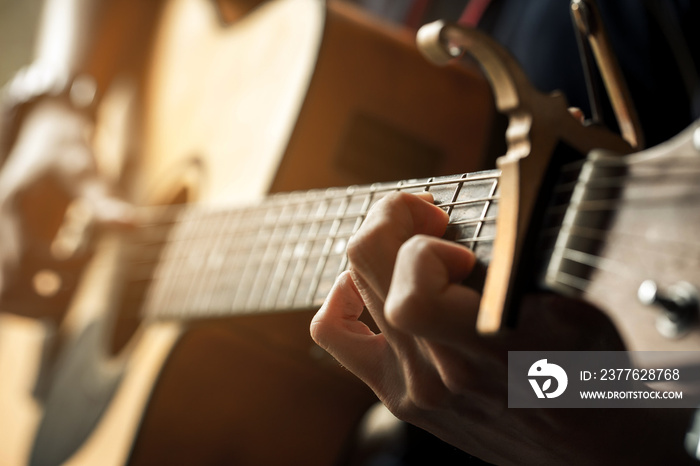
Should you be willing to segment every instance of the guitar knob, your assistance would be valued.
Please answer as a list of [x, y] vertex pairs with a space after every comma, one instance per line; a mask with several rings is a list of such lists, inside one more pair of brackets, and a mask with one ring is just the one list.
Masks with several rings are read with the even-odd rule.
[[684, 333], [693, 322], [697, 320], [700, 303], [697, 289], [690, 283], [683, 281], [678, 282], [670, 286], [665, 290], [661, 290], [653, 280], [646, 280], [640, 286], [637, 293], [639, 301], [643, 304], [649, 306], [658, 306], [663, 312], [657, 320], [657, 330], [663, 335], [669, 338], [675, 338]]

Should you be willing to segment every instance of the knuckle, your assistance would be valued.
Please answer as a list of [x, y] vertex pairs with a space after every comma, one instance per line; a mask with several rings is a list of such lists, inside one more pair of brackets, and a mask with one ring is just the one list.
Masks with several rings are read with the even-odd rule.
[[416, 197], [406, 192], [393, 192], [388, 194], [377, 202], [370, 210], [368, 214], [368, 220], [374, 220], [381, 219], [391, 224], [395, 228], [412, 229], [413, 223], [411, 212], [409, 205]]
[[413, 221], [409, 204], [415, 196], [404, 192], [392, 192], [381, 199], [370, 209], [365, 220], [358, 231], [349, 239], [347, 247], [348, 260], [352, 263], [363, 263], [370, 254], [376, 249], [382, 247], [382, 242], [397, 240], [402, 242], [410, 238], [413, 234]]
[[359, 231], [350, 237], [347, 244], [346, 251], [349, 263], [354, 266], [364, 262], [364, 258], [367, 254], [366, 232]]
[[432, 249], [434, 245], [435, 239], [425, 235], [415, 235], [410, 238], [404, 243], [402, 245], [399, 251], [399, 255], [407, 258], [410, 266], [418, 268], [426, 260], [430, 258], [433, 254]]
[[396, 292], [394, 287], [389, 293], [385, 302], [385, 317], [388, 323], [398, 329], [409, 331], [419, 325], [422, 318], [424, 304], [421, 296], [414, 293], [410, 289], [403, 292]]

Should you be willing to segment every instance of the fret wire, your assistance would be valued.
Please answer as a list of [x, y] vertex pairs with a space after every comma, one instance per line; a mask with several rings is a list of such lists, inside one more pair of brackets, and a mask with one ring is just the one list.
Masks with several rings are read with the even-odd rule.
[[[274, 240], [270, 241], [270, 245], [274, 247], [275, 255], [270, 272], [268, 273], [266, 286], [264, 288], [264, 293], [258, 305], [262, 309], [272, 307], [274, 303], [270, 301], [273, 288], [284, 253], [285, 245], [290, 232], [290, 228], [284, 228], [278, 226], [273, 229], [272, 235]], [[294, 217], [294, 211], [292, 207], [288, 205], [282, 205], [280, 211], [280, 218]]]
[[[197, 315], [201, 315], [207, 307], [204, 301], [208, 301], [211, 297], [208, 289], [211, 281], [211, 263], [215, 249], [218, 234], [216, 217], [222, 214], [206, 212], [199, 220], [200, 225], [196, 231], [198, 237], [196, 240], [200, 246], [200, 253], [198, 259], [198, 268], [197, 273], [191, 281], [190, 287], [195, 293], [189, 292], [183, 312], [192, 309]], [[203, 231], [207, 232], [206, 238], [199, 234]]]
[[[304, 269], [306, 266], [308, 257], [305, 255], [297, 258], [298, 261], [296, 265], [292, 276], [292, 280], [285, 299], [288, 306], [292, 306], [295, 301]], [[319, 222], [311, 222], [310, 229], [304, 240], [304, 252], [310, 244], [313, 244], [313, 239], [309, 239], [316, 236], [321, 223]], [[329, 203], [327, 199], [322, 199], [320, 205], [324, 212], [321, 215], [325, 216]]]
[[[154, 278], [158, 281], [153, 286], [152, 290], [147, 297], [148, 308], [156, 312], [172, 308], [171, 303], [173, 299], [173, 290], [176, 284], [176, 259], [170, 257], [175, 253], [175, 246], [187, 233], [187, 231], [195, 226], [193, 222], [181, 222], [174, 225], [168, 234], [168, 238], [174, 238], [165, 246], [164, 253], [164, 259], [157, 265], [154, 274]], [[186, 217], [191, 214], [191, 211], [183, 210], [178, 217]]]
[[[136, 215], [139, 225], [161, 225], [165, 223], [162, 218], [167, 218], [162, 212], [173, 218], [173, 222], [177, 222], [177, 218], [181, 217], [184, 211], [209, 209], [210, 212], [228, 210], [228, 207], [201, 205], [194, 207], [190, 204], [178, 204], [176, 205], [145, 205], [135, 206]], [[465, 175], [456, 175], [440, 179], [431, 178], [426, 182], [420, 182], [404, 181], [403, 190], [418, 189], [451, 184], [458, 182], [475, 182], [500, 178], [500, 170], [489, 170]], [[259, 205], [238, 206], [235, 210], [254, 210], [271, 205], [289, 204], [306, 202], [304, 194], [312, 192], [319, 193], [324, 190], [317, 190], [313, 191], [298, 191], [287, 193], [274, 194], [268, 197]], [[395, 191], [396, 185], [388, 182], [386, 187], [383, 183], [376, 183], [372, 185], [352, 186], [355, 195], [363, 195], [370, 192], [375, 193]], [[334, 193], [326, 198], [329, 200], [343, 198], [346, 194], [336, 188]]]
[[[342, 221], [338, 217], [332, 225], [329, 233], [325, 240], [322, 256], [318, 262], [306, 299], [308, 302], [312, 302], [317, 291], [321, 277], [331, 251], [335, 239], [339, 230]], [[344, 216], [350, 203], [349, 197], [347, 197], [342, 201], [340, 209], [342, 210], [339, 216], [340, 217]]]
[[246, 257], [240, 281], [237, 285], [235, 294], [231, 304], [232, 309], [246, 309], [246, 304], [250, 296], [251, 288], [251, 282], [255, 277], [249, 272], [255, 264], [253, 252], [263, 240], [265, 245], [267, 241], [263, 234], [265, 226], [265, 217], [266, 211], [258, 211], [262, 214], [257, 217], [261, 219], [258, 225], [258, 234], [254, 236], [252, 245], [246, 249]]
[[447, 226], [462, 226], [475, 225], [481, 223], [492, 223], [496, 221], [498, 217], [493, 216], [489, 217], [480, 218], [472, 219], [467, 219], [454, 221], [450, 221]]
[[[325, 238], [325, 244], [323, 248], [324, 256], [326, 256], [323, 260], [325, 263], [331, 255], [330, 250], [336, 243], [332, 241], [341, 237], [337, 234], [337, 230], [341, 224], [341, 221], [354, 220], [353, 234], [358, 230], [371, 206], [389, 192], [398, 190], [413, 189], [420, 186], [429, 191], [433, 186], [446, 185], [460, 183], [460, 187], [465, 182], [476, 181], [484, 179], [497, 179], [499, 176], [493, 176], [472, 177], [472, 179], [467, 178], [456, 181], [453, 179], [436, 182], [430, 178], [427, 183], [412, 183], [395, 185], [391, 187], [379, 184], [372, 185], [369, 189], [363, 190], [366, 195], [360, 215], [349, 215], [345, 211], [341, 217], [335, 217], [331, 226], [333, 234]], [[193, 228], [191, 224], [187, 230], [179, 229], [179, 231], [187, 231], [188, 235], [168, 235], [166, 242], [179, 242], [182, 244], [170, 245], [169, 250], [170, 266], [176, 268], [180, 268], [188, 262], [187, 256], [192, 254], [184, 255], [185, 250], [190, 249], [188, 245], [194, 246], [198, 249], [202, 242], [204, 237], [201, 233], [205, 231], [209, 234], [205, 235], [211, 238], [210, 229], [198, 228]], [[317, 211], [317, 215], [310, 218], [305, 219], [305, 222], [312, 222], [309, 234], [313, 233], [316, 239], [320, 238], [319, 232], [321, 227], [321, 223], [328, 218], [325, 214], [321, 214]], [[246, 262], [261, 259], [257, 253], [245, 256], [243, 248], [248, 247], [249, 243], [244, 241], [239, 248], [233, 248], [235, 256], [242, 256], [246, 257]], [[297, 266], [294, 274], [291, 279], [293, 283], [287, 291], [287, 295], [291, 295], [291, 288], [298, 288], [299, 282], [299, 273], [304, 272], [304, 268], [300, 264], [296, 264]], [[196, 220], [192, 214], [182, 215], [181, 214], [189, 209], [182, 209], [172, 222], [175, 225], [185, 222], [189, 222]], [[187, 303], [191, 302], [193, 288], [201, 289], [201, 286], [195, 283], [189, 282], [189, 290], [185, 294]], [[274, 231], [268, 228], [265, 232], [270, 232], [271, 236], [272, 244], [266, 244], [266, 247], [283, 246], [283, 244], [277, 241], [278, 236], [272, 233]], [[310, 237], [304, 238], [298, 238], [297, 248], [302, 245], [307, 248], [313, 246]], [[313, 281], [314, 288], [316, 288], [320, 279], [319, 271], [323, 274], [323, 268], [320, 264], [314, 274]], [[347, 261], [346, 254], [343, 254], [338, 266], [338, 270], [341, 271], [345, 269], [347, 265]], [[171, 268], [172, 272], [164, 274], [164, 276], [156, 277], [164, 281], [171, 281], [168, 276], [178, 274]], [[178, 302], [176, 294], [184, 294], [181, 288], [178, 293], [169, 293], [171, 300]], [[252, 208], [238, 209], [236, 211], [246, 214], [256, 210]], [[252, 250], [258, 250], [259, 241], [254, 241]], [[481, 223], [488, 220], [483, 214], [477, 222]], [[265, 207], [272, 205], [289, 205], [289, 203], [275, 202]], [[362, 194], [362, 190], [353, 190], [352, 195]], [[332, 199], [337, 199], [338, 195], [333, 193], [327, 198]], [[474, 220], [468, 219], [457, 222], [464, 224]], [[303, 230], [297, 225], [297, 233], [301, 234]], [[279, 278], [279, 267], [273, 270]], [[159, 291], [165, 291], [166, 287], [158, 286]], [[279, 281], [279, 279], [273, 273], [273, 281]], [[324, 199], [325, 207], [328, 208], [328, 199]], [[202, 266], [200, 257], [200, 262], [195, 264], [198, 268]], [[279, 222], [277, 222], [274, 228], [279, 229]], [[247, 227], [248, 222], [239, 222]], [[226, 230], [221, 230], [220, 235], [226, 232]], [[348, 199], [348, 194], [344, 193], [346, 200]], [[294, 295], [298, 294], [298, 290], [294, 290]], [[151, 231], [158, 231], [155, 227]], [[312, 212], [309, 212], [309, 217], [311, 217]], [[236, 235], [239, 240], [241, 235]], [[183, 257], [178, 253], [183, 252]], [[204, 305], [198, 306], [199, 307], [208, 307]], [[298, 202], [298, 198], [292, 200]], [[222, 241], [219, 237], [217, 241]], [[267, 221], [265, 225], [270, 224]], [[242, 284], [245, 285], [245, 279]], [[256, 239], [260, 240], [260, 236]], [[229, 255], [227, 250], [227, 258]], [[215, 253], [211, 250], [211, 254]], [[287, 251], [289, 254], [289, 247]]]
[[[255, 238], [259, 235], [236, 235], [236, 228], [226, 228], [227, 235], [223, 240], [234, 239], [233, 241], [224, 241], [228, 246], [224, 255], [227, 262], [237, 262], [231, 259], [231, 255], [229, 251], [241, 249], [249, 251], [254, 254], [257, 250], [251, 250], [247, 243], [242, 242], [243, 246], [240, 245], [242, 239], [248, 239]], [[449, 221], [448, 226], [455, 226], [476, 225], [480, 223], [491, 223], [497, 221], [496, 216], [482, 218], [480, 217]], [[280, 238], [279, 235], [271, 234], [274, 239], [270, 239], [263, 247], [263, 252], [267, 245], [274, 246], [281, 246], [288, 241], [287, 237]], [[180, 251], [180, 255], [175, 256], [171, 254], [169, 258], [179, 260], [186, 259], [190, 254], [183, 246], [176, 246], [173, 250]], [[361, 224], [357, 222], [367, 213], [359, 213], [355, 215], [345, 215], [337, 217], [342, 220], [355, 219], [355, 230]], [[131, 264], [149, 264], [154, 262], [153, 258], [149, 261], [141, 260], [142, 254], [137, 253], [138, 260], [133, 260]], [[291, 224], [284, 223], [280, 226], [274, 227], [275, 232], [278, 230], [287, 231], [291, 229], [286, 227]], [[336, 233], [333, 239], [342, 238], [349, 239], [353, 233], [340, 234]], [[320, 236], [316, 238], [323, 240], [331, 238], [330, 236]], [[551, 234], [557, 234], [559, 229], [552, 229]], [[310, 223], [307, 221], [300, 221], [297, 225]], [[175, 243], [184, 241], [182, 239], [174, 240]], [[151, 277], [140, 277], [139, 279], [153, 278]], [[230, 214], [227, 218], [234, 218]], [[231, 248], [231, 244], [235, 245], [235, 248]], [[213, 236], [209, 235], [205, 238], [210, 238]], [[158, 278], [163, 277], [152, 276]]]
[[[500, 177], [500, 171], [496, 174], [487, 174], [491, 172], [485, 172], [473, 174], [467, 174], [448, 179], [434, 181], [430, 183], [422, 182], [424, 183], [410, 183], [402, 185], [404, 190], [425, 188], [429, 186], [431, 187], [436, 186], [447, 185], [463, 181], [467, 182], [488, 180]], [[378, 183], [371, 186], [375, 188], [370, 188], [371, 192], [375, 194], [380, 193], [395, 191], [396, 188], [392, 186], [382, 186]]]
[[177, 313], [178, 305], [183, 299], [176, 299], [183, 291], [178, 282], [178, 275], [181, 274], [188, 259], [187, 255], [177, 254], [178, 251], [189, 250], [182, 245], [188, 243], [192, 230], [198, 228], [198, 222], [192, 221], [192, 217], [195, 215], [195, 211], [185, 211], [182, 218], [188, 220], [179, 223], [174, 232], [173, 241], [169, 248], [170, 258], [168, 265], [166, 279], [169, 283], [169, 289], [167, 293], [167, 300], [165, 304], [168, 309], [174, 309]]
[[241, 221], [241, 215], [238, 213], [232, 214], [230, 213], [224, 217], [222, 225], [222, 231], [224, 235], [221, 245], [221, 255], [224, 260], [221, 268], [220, 268], [211, 291], [211, 298], [209, 306], [215, 309], [227, 309], [233, 299], [231, 295], [234, 284], [230, 281], [231, 269], [229, 263], [234, 262], [229, 260], [235, 253], [234, 241], [228, 240], [236, 230]]
[[[265, 266], [269, 264], [265, 259], [270, 257], [271, 251], [274, 244], [269, 238], [265, 243], [263, 252], [256, 264], [254, 273], [255, 277], [250, 288], [250, 292], [245, 307], [249, 309], [258, 309], [262, 300], [262, 292], [264, 291], [266, 283], [266, 279], [269, 278], [269, 274], [264, 274]], [[275, 220], [270, 222], [274, 225], [270, 234], [270, 238], [272, 238], [278, 229], [276, 224], [277, 224], [283, 210], [279, 209], [275, 211]], [[277, 256], [274, 253], [273, 259]], [[254, 255], [251, 251], [251, 257]]]
[[[458, 181], [450, 180], [446, 181], [425, 183], [421, 184], [406, 184], [402, 186], [402, 190], [412, 189], [418, 186], [424, 186], [426, 190], [433, 186], [434, 186], [475, 181], [470, 179], [466, 179]], [[250, 208], [252, 207], [234, 209], [233, 211], [241, 211], [244, 213], [251, 211], [261, 210], [269, 206], [264, 203], [259, 208]], [[241, 237], [247, 233], [254, 233], [255, 230], [248, 228], [242, 228], [241, 230], [236, 232], [236, 237]], [[370, 192], [376, 193], [389, 192], [388, 188], [379, 186]], [[487, 200], [496, 200], [494, 199], [478, 199], [476, 200], [466, 201], [466, 203], [474, 203], [483, 202]], [[335, 220], [335, 217], [330, 217], [325, 219], [320, 219], [314, 218], [305, 221]], [[437, 204], [438, 207], [447, 207], [460, 204], [452, 204], [447, 203], [443, 204]], [[340, 195], [334, 195], [327, 198], [329, 200], [338, 199]], [[180, 212], [189, 211], [193, 211], [196, 209], [188, 208], [183, 208]], [[355, 217], [354, 213], [347, 216], [342, 219], [350, 219]], [[355, 190], [352, 194], [365, 194], [361, 191]], [[226, 212], [222, 210], [219, 211], [215, 210], [210, 213]], [[191, 218], [191, 216], [181, 216], [181, 218]], [[165, 229], [171, 227], [163, 225], [160, 225]], [[398, 188], [394, 187], [390, 190], [395, 190]], [[152, 228], [157, 225], [152, 226], [147, 227]], [[134, 242], [137, 243], [142, 244], [142, 242]], [[487, 177], [491, 179], [495, 177]], [[480, 178], [476, 181], [484, 179]], [[297, 202], [304, 202], [302, 201], [294, 201]]]
[[198, 298], [199, 309], [203, 312], [207, 309], [211, 308], [211, 304], [214, 297], [214, 293], [216, 289], [221, 276], [221, 272], [225, 261], [225, 257], [221, 250], [222, 246], [228, 238], [225, 234], [225, 229], [227, 222], [228, 216], [223, 212], [214, 215], [210, 220], [213, 224], [210, 231], [215, 232], [215, 238], [213, 242], [208, 242], [209, 250], [205, 263], [205, 268], [206, 272], [201, 274], [205, 279], [203, 288], [200, 292]]
[[[198, 275], [198, 271], [191, 269], [186, 270], [177, 274], [177, 279], [196, 276]], [[307, 255], [306, 257], [311, 260], [319, 260], [324, 257], [323, 251], [320, 251], [319, 253]], [[263, 265], [271, 265], [279, 263], [274, 259], [269, 258], [265, 260], [257, 263]], [[328, 255], [328, 259], [332, 258], [341, 257], [345, 252], [335, 252], [331, 251]], [[241, 264], [236, 264], [233, 269], [237, 271], [241, 271], [245, 270], [245, 266]], [[470, 241], [472, 240], [467, 238], [463, 241]], [[126, 281], [136, 281], [132, 279]]]
[[[287, 261], [284, 272], [281, 278], [279, 289], [276, 290], [275, 307], [283, 307], [287, 296], [290, 292], [290, 288], [292, 284], [295, 271], [295, 259], [298, 263], [298, 256], [300, 249], [301, 242], [304, 240], [303, 236], [309, 233], [300, 225], [306, 225], [305, 221], [304, 223], [299, 223], [292, 242], [285, 246], [287, 251]], [[301, 206], [297, 213], [303, 221], [304, 220], [314, 216], [318, 208], [315, 204], [318, 200], [315, 195], [306, 199], [307, 202]]]
[[[201, 267], [201, 254], [198, 254], [199, 250], [203, 244], [198, 233], [202, 230], [203, 222], [199, 221], [195, 221], [192, 233], [186, 240], [184, 250], [188, 251], [189, 255], [184, 259], [184, 263], [192, 264], [193, 270], [199, 270]], [[194, 290], [195, 284], [195, 279], [186, 283], [181, 283], [176, 289], [174, 297], [181, 296], [176, 301], [177, 304], [170, 304], [177, 309], [177, 315], [184, 316], [185, 310], [190, 308], [191, 296], [199, 290]]]
[[[491, 202], [497, 201], [497, 198], [489, 199], [480, 200], [485, 203], [479, 219], [471, 219], [459, 221], [450, 224], [458, 225], [475, 224], [477, 225], [476, 231], [471, 239], [467, 238], [458, 240], [460, 242], [472, 243], [477, 240], [482, 241], [493, 241], [493, 237], [487, 237], [477, 238], [481, 232], [484, 222], [489, 221], [495, 221], [495, 217], [485, 217], [486, 211], [489, 207]], [[480, 178], [475, 177], [471, 178], [463, 178], [458, 181], [454, 179], [446, 180], [441, 180], [440, 182], [436, 182], [432, 179], [428, 179], [428, 183], [413, 183], [405, 185], [405, 187], [423, 188], [425, 191], [429, 191], [432, 186], [443, 185], [448, 185], [454, 183], [459, 183], [458, 189], [462, 189], [463, 183], [468, 183], [472, 181], [480, 181], [486, 179], [494, 179], [493, 190], [498, 183], [499, 175], [491, 175], [491, 176]], [[395, 190], [400, 189], [396, 187], [392, 187], [384, 185], [372, 185], [369, 189], [370, 199], [380, 193], [387, 193]], [[282, 195], [277, 199], [273, 197], [273, 200], [266, 204], [263, 204], [263, 208], [268, 208], [274, 205], [285, 205], [288, 199], [284, 199], [286, 195]], [[362, 215], [354, 216], [348, 216], [347, 220], [355, 219], [355, 225], [352, 232], [356, 232], [366, 215], [366, 209]], [[172, 217], [175, 219], [172, 223], [176, 225], [180, 219], [191, 219], [190, 217], [178, 215], [180, 211]], [[447, 208], [451, 211], [456, 204], [454, 196], [452, 203], [441, 204], [442, 206]], [[617, 205], [616, 199], [612, 199], [608, 200], [598, 200], [593, 202], [600, 203], [610, 202], [613, 205]], [[176, 274], [177, 265], [177, 261], [181, 259], [179, 256], [174, 256], [175, 262], [172, 274]], [[344, 260], [341, 261], [340, 270], [344, 270], [347, 260], [346, 256], [344, 253], [343, 256]], [[187, 249], [181, 244], [176, 246], [171, 250], [176, 251]], [[332, 247], [334, 237], [329, 235], [326, 239], [326, 244], [330, 243]], [[158, 225], [154, 224], [146, 228], [153, 228], [154, 233], [158, 231]], [[321, 219], [315, 218], [309, 221], [315, 222], [317, 228]], [[331, 194], [326, 200], [333, 199], [339, 197], [335, 194]], [[172, 236], [167, 234], [165, 245], [169, 244], [168, 239]], [[273, 242], [272, 245], [283, 245], [283, 242]], [[251, 247], [251, 256], [247, 256], [249, 261], [254, 253]], [[263, 259], [261, 263], [267, 263], [264, 259], [265, 253], [263, 251]], [[477, 203], [480, 201], [472, 200], [467, 203]], [[195, 241], [195, 238], [191, 238], [186, 241]], [[196, 228], [190, 231], [202, 231]], [[165, 289], [163, 286], [159, 287], [161, 291]], [[642, 175], [636, 175], [641, 179], [642, 179]], [[602, 178], [602, 183], [608, 182], [603, 179]], [[301, 236], [301, 227], [298, 232]], [[314, 230], [318, 233], [319, 227]], [[362, 190], [364, 188], [359, 188], [358, 192]], [[370, 200], [368, 204], [372, 204], [372, 200]], [[306, 244], [308, 245], [309, 243], [307, 238]], [[332, 221], [337, 222], [337, 218]], [[269, 247], [270, 243], [265, 245]], [[302, 243], [298, 242], [297, 246]], [[298, 202], [298, 198], [294, 200]], [[334, 229], [332, 225], [330, 229]], [[324, 252], [326, 248], [324, 244]], [[165, 279], [165, 277], [161, 277], [161, 279]], [[328, 257], [324, 260], [327, 261]], [[342, 195], [347, 196], [347, 194]], [[253, 243], [255, 246], [255, 241]]]
[[[361, 209], [361, 214], [356, 218], [355, 223], [352, 230], [351, 236], [355, 234], [358, 231], [371, 207], [375, 196], [375, 191], [371, 190], [366, 195], [365, 200]], [[338, 271], [336, 276], [338, 276], [347, 269], [348, 263], [347, 250], [341, 260]]]
[[[227, 241], [225, 253], [230, 259], [226, 261], [226, 265], [221, 274], [226, 291], [221, 295], [219, 307], [222, 309], [232, 309], [236, 294], [241, 285], [242, 275], [239, 271], [240, 266], [246, 262], [247, 258], [246, 254], [249, 252], [248, 243], [240, 238], [234, 241]], [[236, 213], [228, 224], [232, 232], [237, 231], [241, 225], [248, 225], [250, 212], [245, 210]]]
[[[451, 217], [454, 206], [457, 205], [457, 200], [460, 192], [463, 186], [463, 183], [457, 183], [456, 185], [450, 202], [439, 205], [442, 208], [447, 207], [446, 213], [448, 214], [448, 217]], [[467, 174], [462, 175], [462, 179], [466, 178]]]
[[[141, 228], [162, 225], [164, 222], [160, 219], [152, 224], [149, 215], [145, 215], [144, 212], [153, 212], [160, 213], [161, 217], [164, 217], [163, 213], [166, 213], [174, 219], [181, 217], [179, 213], [183, 211], [193, 209], [188, 205], [180, 206], [136, 206], [137, 216], [143, 218], [139, 222]], [[435, 181], [429, 178], [428, 182], [405, 184], [403, 188], [422, 188], [427, 191], [433, 186], [445, 185], [458, 182], [459, 178], [450, 178], [448, 179]], [[469, 183], [469, 182], [500, 178], [500, 173], [491, 175], [489, 171], [479, 175], [475, 175], [467, 176], [463, 181]], [[279, 203], [285, 203], [289, 202], [288, 196], [295, 193], [277, 195], [279, 199], [275, 195], [266, 200], [262, 206], [276, 202]], [[376, 192], [396, 190], [396, 187], [376, 186], [372, 189]], [[645, 174], [641, 175], [637, 174], [633, 174], [620, 178], [626, 180], [632, 180], [649, 176]], [[356, 188], [356, 193], [361, 194], [369, 189], [361, 186]], [[577, 162], [563, 170], [575, 169], [581, 165]], [[559, 186], [570, 187], [572, 183], [566, 183]], [[335, 196], [341, 196], [345, 194], [339, 194]], [[681, 174], [687, 174], [686, 171]]]
[[431, 186], [430, 185], [431, 182], [434, 181], [434, 177], [430, 177], [432, 178], [429, 178], [427, 183], [425, 187], [424, 188], [424, 192], [429, 192]]
[[188, 290], [180, 306], [180, 310], [184, 313], [185, 309], [191, 310], [197, 315], [200, 309], [197, 305], [199, 297], [202, 293], [201, 289], [205, 272], [205, 266], [204, 266], [209, 238], [203, 238], [201, 232], [209, 232], [208, 224], [210, 219], [205, 215], [196, 219], [197, 226], [195, 227], [193, 236], [189, 247], [184, 250], [188, 251], [186, 261], [195, 261], [193, 270], [196, 272], [193, 279], [188, 281], [187, 286]]
[[[274, 308], [282, 295], [282, 289], [293, 255], [295, 248], [301, 235], [302, 230], [300, 224], [295, 224], [288, 230], [282, 245], [282, 250], [280, 260], [277, 266], [270, 285], [271, 289], [270, 301], [269, 306]], [[297, 204], [293, 212], [292, 217], [306, 216], [309, 213], [304, 213], [304, 208], [309, 206], [305, 204]]]
[[[489, 196], [487, 197], [473, 199], [462, 201], [453, 201], [445, 203], [437, 204], [436, 203], [436, 207], [447, 208], [451, 209], [447, 212], [450, 213], [452, 208], [455, 207], [470, 205], [488, 202], [498, 201], [501, 198], [498, 196]], [[456, 196], [460, 193], [456, 192]]]
[[[457, 226], [482, 223], [495, 221], [496, 217], [480, 217], [449, 221], [448, 225], [453, 226]], [[351, 215], [345, 215], [334, 217], [330, 216], [322, 217], [317, 217], [315, 221], [326, 222], [332, 219], [337, 220], [361, 219], [367, 214], [364, 212]], [[242, 239], [256, 238], [259, 236], [257, 230], [255, 234], [245, 235], [237, 234], [238, 230], [234, 230], [229, 236], [236, 239], [235, 243], [240, 243]], [[287, 229], [287, 226], [291, 226], [293, 222], [281, 222], [271, 228], [277, 229]], [[179, 247], [176, 249], [182, 251], [182, 255], [176, 258], [183, 258], [191, 255], [185, 248]], [[217, 239], [216, 235], [208, 234], [197, 239], [207, 239], [212, 238]], [[303, 219], [295, 224], [304, 224], [311, 223], [311, 219]], [[281, 244], [277, 239], [271, 239], [271, 244], [276, 245]], [[184, 241], [184, 238], [177, 238], [172, 242]], [[252, 230], [248, 228], [245, 230], [250, 233]], [[133, 262], [143, 262], [140, 259]], [[325, 237], [318, 237], [324, 240]], [[247, 244], [244, 249], [248, 249]], [[248, 221], [246, 225], [251, 224]], [[266, 225], [272, 225], [268, 222]], [[365, 210], [366, 204], [363, 208]], [[139, 254], [139, 258], [142, 256]]]
[[471, 243], [477, 243], [492, 242], [495, 240], [495, 236], [483, 236], [485, 237], [475, 238], [459, 238], [451, 241], [462, 244]]
[[[474, 232], [473, 237], [474, 240], [478, 238], [484, 222], [482, 221], [486, 218], [485, 216], [491, 204], [488, 200], [483, 207], [482, 212], [480, 216], [480, 220], [477, 225]], [[493, 198], [499, 181], [495, 179], [489, 193], [488, 197]], [[469, 246], [471, 249], [475, 249], [475, 245], [476, 241], [475, 241], [471, 241]]]

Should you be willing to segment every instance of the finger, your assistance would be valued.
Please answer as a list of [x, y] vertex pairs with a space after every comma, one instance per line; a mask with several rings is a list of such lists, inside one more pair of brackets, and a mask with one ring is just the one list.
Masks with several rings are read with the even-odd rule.
[[386, 300], [385, 311], [386, 317], [390, 325], [406, 333], [450, 344], [461, 344], [471, 335], [475, 335], [474, 328], [480, 300], [479, 293], [458, 283], [468, 276], [476, 261], [474, 254], [465, 247], [441, 239], [424, 236], [416, 236], [404, 244], [398, 255], [391, 288]]
[[406, 334], [400, 330], [387, 324], [384, 312], [385, 301], [378, 296], [362, 277], [357, 275], [352, 268], [349, 272], [357, 292], [360, 296], [365, 305], [376, 326], [385, 338], [389, 346], [399, 359], [407, 356], [407, 352], [413, 351], [412, 349], [415, 345], [415, 340], [413, 336]]
[[415, 339], [394, 329], [375, 335], [365, 324], [358, 320], [365, 306], [371, 308], [381, 301], [369, 291], [370, 299], [365, 301], [352, 280], [350, 274], [346, 272], [339, 278], [324, 305], [311, 322], [311, 337], [342, 364], [366, 383], [393, 412], [402, 412], [407, 404], [425, 408], [441, 406], [444, 402], [446, 391], [438, 373], [428, 362], [416, 344]]
[[398, 250], [405, 241], [416, 234], [439, 236], [444, 233], [448, 220], [447, 214], [441, 209], [426, 201], [425, 197], [420, 197], [406, 193], [392, 193], [377, 203], [370, 211], [363, 225], [351, 239], [348, 246], [348, 259], [356, 274], [362, 277], [383, 302], [388, 291]]
[[313, 318], [310, 328], [311, 335], [315, 342], [327, 351], [339, 362], [360, 378], [375, 391], [382, 390], [384, 377], [387, 371], [394, 372], [395, 360], [383, 334], [376, 334], [359, 319], [364, 309], [364, 303], [348, 272], [344, 272], [338, 279], [323, 305]]
[[136, 215], [134, 207], [130, 204], [112, 195], [111, 194], [106, 182], [94, 176], [81, 183], [78, 192], [80, 201], [89, 212], [93, 219], [93, 222], [97, 225], [108, 226], [127, 227], [134, 226], [136, 222]]

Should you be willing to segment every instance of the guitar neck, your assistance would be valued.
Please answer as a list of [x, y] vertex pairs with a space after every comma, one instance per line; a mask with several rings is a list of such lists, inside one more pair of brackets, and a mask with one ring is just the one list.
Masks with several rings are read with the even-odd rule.
[[449, 213], [450, 220], [446, 237], [473, 249], [482, 263], [490, 260], [497, 211], [499, 170], [436, 178], [273, 195], [257, 205], [233, 209], [193, 207], [178, 209], [169, 224], [158, 222], [143, 227], [140, 241], [133, 244], [136, 256], [148, 266], [147, 250], [157, 249], [158, 236], [167, 228], [156, 265], [146, 268], [150, 271], [147, 277], [132, 276], [131, 280], [146, 280], [150, 282], [143, 310], [146, 317], [188, 319], [265, 312], [276, 312], [313, 308], [322, 304], [337, 276], [347, 268], [346, 249], [350, 237], [358, 230], [372, 205], [391, 192], [402, 191], [413, 193], [427, 191], [432, 193], [436, 203]]

